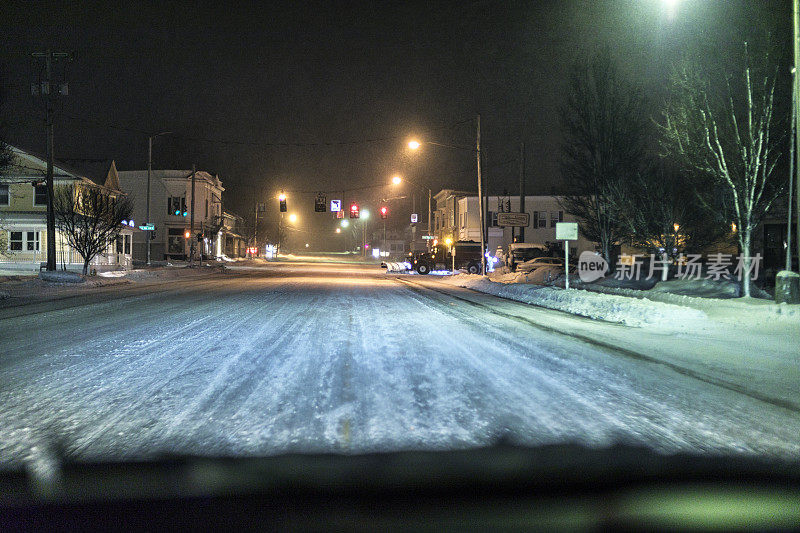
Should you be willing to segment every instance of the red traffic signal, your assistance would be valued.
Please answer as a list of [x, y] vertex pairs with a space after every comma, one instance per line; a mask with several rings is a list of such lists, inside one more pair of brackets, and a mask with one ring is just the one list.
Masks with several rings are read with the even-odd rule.
[[350, 218], [359, 218], [359, 207], [357, 203], [352, 203], [350, 206]]
[[380, 215], [382, 219], [386, 219], [388, 214], [388, 209], [386, 206], [382, 206], [380, 209]]

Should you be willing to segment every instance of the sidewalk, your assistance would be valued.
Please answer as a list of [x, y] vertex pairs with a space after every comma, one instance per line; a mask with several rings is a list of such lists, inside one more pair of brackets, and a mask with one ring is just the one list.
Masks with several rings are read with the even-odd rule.
[[[540, 326], [611, 347], [617, 347], [639, 358], [662, 364], [712, 383], [716, 383], [800, 412], [800, 313], [796, 306], [777, 305], [769, 301], [706, 299], [689, 297], [684, 306], [640, 298], [530, 285], [492, 282], [479, 276], [460, 275], [437, 279], [414, 277], [413, 281], [424, 285], [458, 291], [459, 296], [525, 319]], [[575, 310], [593, 306], [597, 309], [609, 311], [638, 324], [632, 327], [619, 320], [610, 322], [603, 318], [591, 320], [570, 315], [588, 316]], [[505, 303], [485, 294], [533, 304], [527, 309], [511, 302]], [[547, 304], [553, 301], [567, 303], [561, 307]], [[566, 311], [559, 314], [537, 306]], [[561, 294], [561, 300], [553, 297], [554, 292]]]
[[83, 283], [56, 283], [43, 281], [37, 276], [16, 276], [0, 277], [0, 308], [11, 307], [90, 294], [109, 288], [138, 284], [154, 284], [215, 274], [223, 271], [221, 267], [212, 262], [212, 266], [205, 266], [188, 269], [186, 265], [158, 267], [125, 271], [113, 271], [101, 273], [96, 276], [87, 276]]

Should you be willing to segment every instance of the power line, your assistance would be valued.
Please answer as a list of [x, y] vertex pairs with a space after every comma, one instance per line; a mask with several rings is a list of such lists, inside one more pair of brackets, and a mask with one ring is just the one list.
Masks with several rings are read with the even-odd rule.
[[[398, 140], [406, 137], [406, 135], [400, 135], [368, 138], [340, 141], [299, 142], [247, 141], [232, 139], [224, 139], [186, 135], [178, 133], [173, 133], [174, 137], [188, 141], [226, 145], [272, 147], [314, 147], [337, 146], [348, 146], [368, 144]], [[64, 113], [63, 117], [69, 120], [87, 123], [102, 128], [112, 129], [142, 135], [150, 135], [152, 132], [141, 129], [97, 120], [86, 117]], [[467, 119], [433, 129], [430, 131], [441, 131], [455, 128], [472, 120]]]

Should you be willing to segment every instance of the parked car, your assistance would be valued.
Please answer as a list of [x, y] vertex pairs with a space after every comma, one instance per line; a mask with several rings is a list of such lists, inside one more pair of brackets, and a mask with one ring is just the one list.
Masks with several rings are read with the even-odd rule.
[[530, 272], [542, 267], [551, 267], [555, 266], [563, 268], [564, 262], [563, 258], [551, 257], [538, 257], [528, 261], [518, 264], [516, 270], [522, 272]]
[[511, 271], [515, 271], [518, 265], [532, 259], [549, 255], [547, 247], [541, 244], [527, 243], [513, 243], [508, 246], [508, 251], [504, 255], [505, 264], [509, 267]]

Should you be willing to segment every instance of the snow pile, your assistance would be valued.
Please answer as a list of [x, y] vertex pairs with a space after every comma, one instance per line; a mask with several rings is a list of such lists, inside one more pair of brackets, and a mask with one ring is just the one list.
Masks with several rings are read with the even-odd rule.
[[498, 283], [477, 275], [458, 275], [445, 280], [447, 283], [526, 303], [588, 317], [633, 326], [640, 327], [657, 324], [664, 325], [681, 325], [707, 319], [707, 315], [701, 310], [665, 303], [608, 294], [601, 294], [583, 290], [573, 289], [568, 291], [558, 288], [518, 283]]

